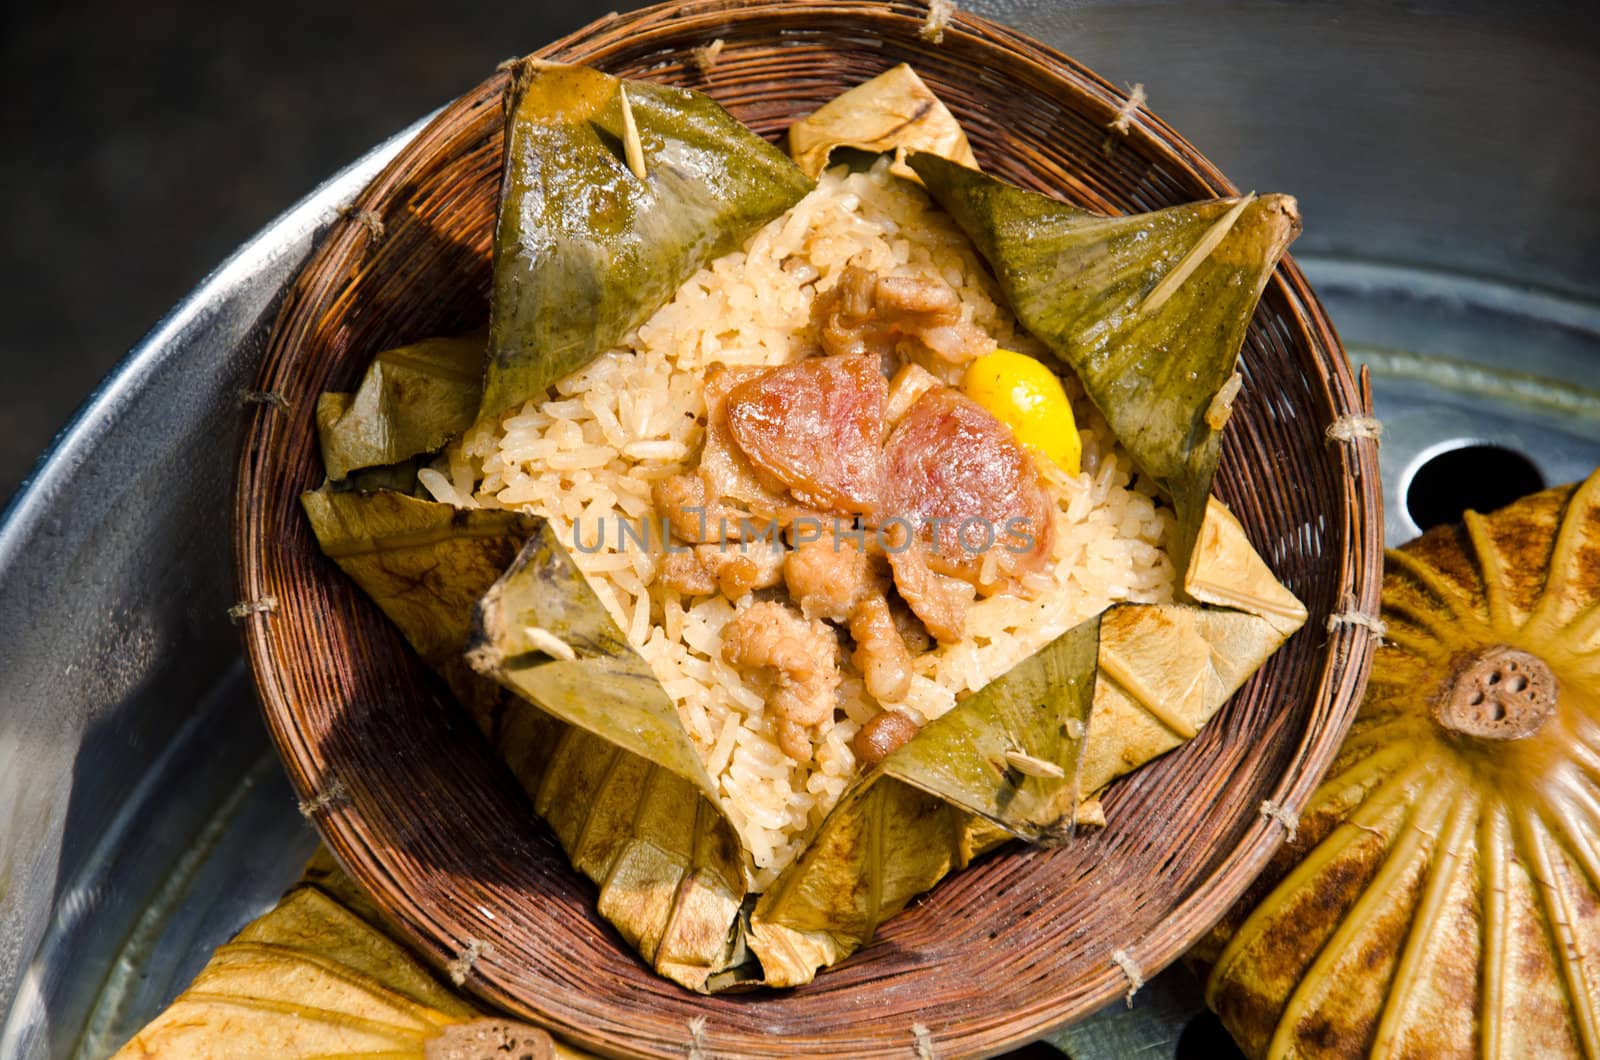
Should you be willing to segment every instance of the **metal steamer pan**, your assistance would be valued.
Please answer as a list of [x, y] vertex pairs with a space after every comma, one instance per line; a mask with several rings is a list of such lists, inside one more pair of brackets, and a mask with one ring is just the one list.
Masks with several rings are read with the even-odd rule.
[[[229, 505], [241, 408], [282, 291], [326, 225], [419, 126], [411, 127], [340, 172], [238, 250], [144, 338], [59, 437], [0, 523], [0, 1051], [0, 1058], [108, 1054], [176, 994], [217, 945], [281, 894], [315, 844], [266, 743], [230, 620]], [[1600, 462], [1600, 105], [1599, 11], [1589, 4], [1184, 2], [973, 0], [965, 6], [1037, 37], [1122, 84], [1144, 83], [1151, 105], [1243, 187], [1298, 195], [1307, 225], [1295, 250], [1356, 359], [1371, 367], [1377, 414], [1387, 424], [1382, 453], [1389, 541], [1397, 543], [1440, 514], [1580, 477]], [[1173, 1022], [1159, 993], [1146, 1001], [1143, 1034], [1172, 1054]], [[1069, 1030], [1058, 1042], [1079, 1057], [1095, 1050]]]

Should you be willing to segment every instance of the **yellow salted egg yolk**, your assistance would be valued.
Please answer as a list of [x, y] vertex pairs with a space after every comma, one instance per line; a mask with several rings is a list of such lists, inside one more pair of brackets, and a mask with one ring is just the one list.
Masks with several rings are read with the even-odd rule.
[[1069, 475], [1079, 474], [1081, 462], [1081, 443], [1071, 406], [1059, 380], [1051, 370], [1034, 358], [1010, 350], [999, 349], [970, 363], [963, 379], [962, 390], [966, 395], [1009, 427], [1020, 444], [1041, 452]]

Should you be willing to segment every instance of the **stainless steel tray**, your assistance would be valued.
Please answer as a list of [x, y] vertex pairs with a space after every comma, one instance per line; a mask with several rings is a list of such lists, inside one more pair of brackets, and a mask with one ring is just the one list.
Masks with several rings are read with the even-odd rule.
[[[323, 227], [414, 130], [408, 130], [338, 174], [241, 249], [159, 324], [85, 406], [0, 523], [0, 863], [0, 1057], [104, 1056], [176, 993], [218, 944], [277, 897], [314, 844], [265, 739], [229, 621], [229, 504], [240, 405], [283, 288]], [[1490, 4], [1084, 3], [992, 0], [967, 5], [1050, 42], [1116, 80], [1145, 82], [1154, 107], [1246, 187], [1297, 192], [1308, 223], [1297, 251], [1352, 353], [1373, 371], [1391, 541], [1416, 534], [1406, 498], [1419, 469], [1449, 447], [1484, 442], [1525, 454], [1545, 484], [1575, 480], [1600, 463], [1600, 181], [1600, 129], [1590, 88], [1600, 77], [1590, 5], [1545, 4], [1513, 11]], [[1112, 1011], [1057, 1037], [1073, 1056], [1172, 1055], [1198, 1000], [1182, 972], [1157, 978], [1128, 1011]]]

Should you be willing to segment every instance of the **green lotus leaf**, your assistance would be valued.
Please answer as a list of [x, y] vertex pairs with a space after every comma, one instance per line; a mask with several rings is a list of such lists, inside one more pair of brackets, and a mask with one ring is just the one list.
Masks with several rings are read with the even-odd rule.
[[481, 397], [486, 338], [482, 332], [457, 338], [431, 339], [379, 353], [373, 359], [355, 393], [324, 392], [317, 401], [316, 418], [325, 470], [330, 479], [342, 480], [358, 469], [396, 465], [422, 454], [434, 453], [473, 424]]
[[1100, 621], [1098, 615], [1058, 638], [927, 725], [883, 763], [884, 774], [986, 819], [1016, 837], [1051, 845], [1064, 839], [1072, 824], [1072, 812], [1081, 799], [1079, 765], [1094, 692]]
[[[610, 348], [652, 314], [702, 265], [731, 250], [810, 191], [813, 183], [785, 156], [701, 93], [636, 81], [626, 82], [591, 69], [529, 60], [517, 66], [509, 96], [505, 167], [495, 241], [490, 350], [481, 413], [490, 416], [529, 398]], [[642, 178], [629, 165], [625, 113], [631, 113], [643, 170]]]
[[916, 153], [908, 160], [937, 202], [954, 217], [990, 265], [1017, 319], [1075, 373], [1138, 468], [1172, 498], [1179, 525], [1171, 550], [1179, 570], [1184, 570], [1206, 511], [1221, 445], [1221, 433], [1239, 385], [1235, 378], [1246, 329], [1270, 275], [1301, 226], [1295, 200], [1285, 195], [1191, 203], [1143, 214], [1105, 218], [929, 154]]

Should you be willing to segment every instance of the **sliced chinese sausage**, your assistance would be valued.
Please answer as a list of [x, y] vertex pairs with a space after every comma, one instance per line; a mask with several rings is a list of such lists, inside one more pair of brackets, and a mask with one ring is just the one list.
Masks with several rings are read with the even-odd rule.
[[883, 442], [887, 386], [875, 356], [859, 355], [811, 357], [740, 382], [728, 393], [726, 409], [731, 436], [753, 466], [782, 483], [803, 503], [843, 514], [870, 513], [880, 505], [882, 488]]
[[[769, 519], [782, 514], [787, 504], [781, 484], [767, 481], [746, 459], [730, 435], [725, 407], [728, 393], [737, 383], [765, 373], [761, 367], [732, 367], [713, 362], [706, 370], [704, 396], [706, 407], [705, 437], [698, 468], [657, 480], [652, 486], [652, 501], [658, 516], [665, 519], [676, 537], [692, 544], [711, 543], [764, 533]], [[692, 560], [676, 560], [666, 568], [670, 584], [684, 592], [697, 591], [690, 587], [704, 584], [707, 576]]]
[[[881, 524], [897, 518], [913, 527], [929, 566], [992, 592], [1006, 579], [1040, 568], [1049, 552], [1052, 529], [1051, 506], [1033, 459], [1020, 447], [1008, 429], [983, 408], [953, 389], [940, 387], [926, 391], [910, 408], [889, 439], [886, 461], [887, 505], [878, 513]], [[993, 578], [980, 582], [991, 555]]]
[[782, 505], [781, 484], [769, 481], [747, 461], [732, 435], [729, 422], [728, 398], [739, 385], [764, 376], [768, 370], [760, 367], [731, 367], [717, 363], [708, 368], [705, 384], [705, 398], [707, 413], [706, 434], [700, 469], [717, 500], [730, 500], [764, 514], [770, 514]]

